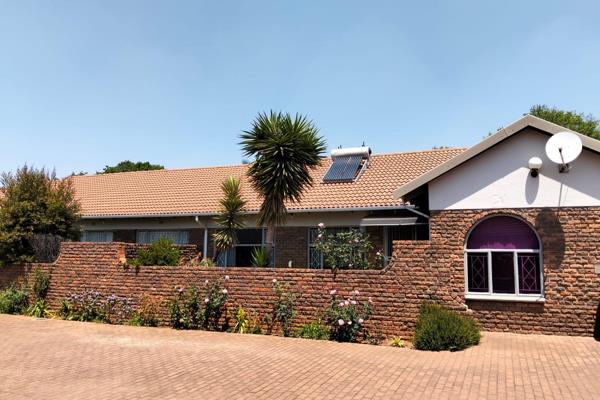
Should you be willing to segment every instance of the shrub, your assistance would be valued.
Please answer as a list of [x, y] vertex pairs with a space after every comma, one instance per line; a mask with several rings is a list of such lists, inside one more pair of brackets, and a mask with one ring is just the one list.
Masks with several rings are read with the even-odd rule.
[[27, 309], [27, 315], [34, 317], [40, 318], [44, 318], [48, 313], [47, 305], [45, 300], [43, 299], [39, 299]]
[[26, 311], [28, 304], [28, 289], [24, 286], [17, 288], [15, 284], [11, 284], [8, 288], [0, 292], [0, 313], [11, 314], [22, 314]]
[[197, 329], [201, 327], [205, 329], [214, 330], [218, 329], [220, 320], [225, 311], [225, 307], [228, 297], [228, 293], [227, 289], [223, 287], [220, 280], [210, 281], [206, 280], [204, 301], [201, 302], [196, 286], [192, 285], [186, 291], [182, 288], [177, 288], [175, 297], [169, 303], [170, 319], [172, 327], [176, 329]]
[[281, 329], [282, 336], [290, 336], [291, 326], [291, 322], [295, 316], [294, 304], [299, 294], [291, 291], [289, 283], [281, 284], [275, 279], [273, 279], [273, 287], [276, 297], [272, 304], [272, 312], [271, 316], [267, 317], [266, 321], [269, 326], [269, 334], [271, 333], [275, 324], [279, 324]]
[[96, 322], [117, 323], [125, 321], [130, 319], [132, 310], [131, 305], [131, 299], [127, 298], [119, 298], [113, 294], [104, 298], [100, 292], [92, 290], [88, 290], [81, 294], [73, 294], [66, 298], [61, 300], [61, 304], [59, 313], [63, 319], [90, 322]]
[[351, 296], [345, 300], [338, 300], [336, 296], [336, 291], [332, 290], [330, 293], [332, 297], [330, 305], [326, 311], [327, 321], [331, 330], [331, 339], [342, 342], [355, 342], [362, 331], [365, 323], [371, 315], [372, 309], [371, 300], [361, 303], [355, 298], [359, 294], [358, 290], [354, 290]]
[[258, 323], [258, 319], [255, 313], [248, 313], [242, 306], [238, 306], [234, 315], [233, 314], [233, 319], [235, 323], [233, 330], [235, 333], [239, 333], [243, 334], [247, 333], [254, 334], [261, 334], [261, 329]]
[[220, 320], [225, 311], [225, 307], [228, 297], [228, 293], [227, 289], [223, 287], [220, 280], [205, 281], [206, 289], [206, 295], [204, 299], [203, 324], [203, 328], [213, 330], [218, 329], [219, 323]]
[[46, 299], [47, 295], [50, 285], [50, 275], [46, 272], [38, 268], [35, 271], [35, 275], [33, 287], [33, 292], [37, 300], [41, 300]]
[[439, 351], [443, 350], [458, 351], [479, 343], [480, 337], [480, 332], [475, 322], [472, 318], [444, 308], [439, 305], [431, 303], [424, 303], [421, 308], [419, 317], [417, 321], [414, 342], [414, 347], [420, 350]]
[[594, 336], [595, 340], [600, 341], [600, 302], [599, 304], [596, 313], [595, 323], [594, 330]]
[[252, 256], [251, 254], [252, 260], [252, 266], [257, 267], [265, 267], [269, 265], [269, 256], [268, 252], [265, 248], [261, 247], [256, 247], [252, 252]]
[[138, 256], [129, 262], [131, 265], [138, 266], [145, 265], [174, 266], [179, 264], [181, 259], [181, 251], [175, 247], [170, 239], [166, 238], [162, 238], [159, 240], [151, 244], [147, 247], [138, 251]]
[[298, 331], [296, 336], [302, 338], [320, 340], [330, 340], [330, 327], [326, 325], [320, 320], [303, 325]]
[[394, 347], [402, 348], [406, 347], [406, 343], [405, 342], [402, 338], [398, 337], [394, 337], [390, 342], [389, 346]]
[[[315, 249], [322, 253], [325, 261], [333, 270], [342, 269], [367, 269], [374, 266], [369, 263], [368, 254], [374, 248], [367, 234], [357, 229], [353, 229], [335, 233], [327, 233], [324, 224], [320, 223], [319, 226], [318, 236], [315, 242]], [[382, 251], [378, 251], [375, 256], [376, 267], [382, 267], [384, 257]]]
[[140, 297], [138, 304], [137, 310], [134, 312], [132, 317], [129, 321], [129, 325], [142, 326], [148, 326], [155, 327], [159, 325], [159, 321], [158, 317], [160, 305], [159, 301], [146, 294], [145, 294]]

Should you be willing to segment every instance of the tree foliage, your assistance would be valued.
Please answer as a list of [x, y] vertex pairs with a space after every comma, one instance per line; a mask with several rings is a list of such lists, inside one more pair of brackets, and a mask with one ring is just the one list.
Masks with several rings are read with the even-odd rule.
[[600, 140], [600, 120], [596, 119], [590, 114], [579, 113], [575, 111], [564, 111], [554, 107], [550, 107], [546, 105], [533, 105], [530, 110], [530, 114], [556, 124], [590, 137]]
[[106, 166], [101, 173], [109, 173], [130, 172], [139, 171], [160, 170], [164, 169], [164, 166], [157, 164], [152, 164], [148, 162], [134, 162], [127, 160], [120, 162], [114, 166]]
[[220, 201], [220, 207], [218, 215], [215, 218], [215, 222], [221, 227], [213, 236], [215, 243], [218, 252], [223, 252], [234, 246], [237, 241], [237, 230], [242, 229], [245, 225], [242, 214], [241, 215], [246, 203], [241, 196], [241, 185], [239, 179], [233, 177], [229, 177], [220, 185], [223, 193], [223, 197]]
[[36, 169], [25, 165], [14, 173], [6, 173], [1, 176], [0, 181], [3, 187], [4, 195], [0, 200], [0, 262], [5, 263], [24, 261], [34, 261], [36, 252], [34, 246], [35, 238], [41, 235], [57, 236], [65, 240], [73, 240], [78, 239], [80, 234], [79, 221], [80, 206], [75, 199], [70, 178], [57, 179], [54, 172], [50, 173], [44, 169]]
[[303, 191], [313, 183], [310, 171], [321, 163], [321, 159], [326, 149], [326, 144], [323, 138], [318, 135], [318, 130], [312, 121], [301, 115], [297, 114], [293, 117], [288, 113], [272, 112], [268, 113], [260, 113], [254, 121], [251, 130], [242, 132], [241, 141], [242, 150], [245, 157], [254, 157], [254, 162], [249, 166], [248, 173], [252, 184], [263, 200], [258, 216], [258, 224], [267, 226], [266, 245], [270, 255], [272, 250], [275, 227], [284, 223], [287, 215], [286, 202], [296, 202], [300, 201]]

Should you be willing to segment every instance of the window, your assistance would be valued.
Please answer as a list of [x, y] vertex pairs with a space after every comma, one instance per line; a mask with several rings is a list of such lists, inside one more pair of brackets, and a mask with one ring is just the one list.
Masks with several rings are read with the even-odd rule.
[[[317, 239], [319, 232], [319, 228], [309, 228], [309, 247], [308, 252], [309, 268], [321, 269], [324, 268], [330, 268], [324, 259], [322, 252], [315, 248], [315, 243]], [[351, 228], [348, 227], [344, 228], [326, 228], [326, 235], [335, 234], [353, 229], [359, 229], [357, 228]]]
[[476, 299], [498, 299], [539, 300], [543, 295], [543, 278], [540, 245], [536, 232], [524, 222], [514, 217], [499, 216], [486, 219], [477, 224], [468, 237], [465, 249], [465, 277], [466, 297]]
[[189, 244], [189, 231], [169, 230], [164, 231], [137, 231], [136, 236], [136, 242], [142, 244], [146, 244], [156, 242], [162, 238], [166, 238], [171, 240], [175, 244]]
[[[255, 248], [259, 248], [264, 246], [264, 239], [265, 233], [264, 229], [242, 229], [237, 232], [238, 243], [226, 252], [219, 254], [217, 261], [217, 264], [221, 266], [228, 266], [245, 267], [252, 266], [252, 254]], [[275, 257], [275, 253], [273, 253], [271, 263], [272, 264]]]
[[82, 242], [113, 242], [113, 231], [83, 231]]

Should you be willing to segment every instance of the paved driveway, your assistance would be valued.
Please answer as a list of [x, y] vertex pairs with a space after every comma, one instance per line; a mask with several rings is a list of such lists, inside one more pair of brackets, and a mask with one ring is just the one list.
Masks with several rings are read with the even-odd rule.
[[487, 399], [539, 399], [600, 398], [600, 344], [589, 338], [581, 338], [485, 333], [480, 346], [458, 353], [433, 353], [379, 346], [348, 344], [262, 336], [103, 325], [0, 315], [0, 399], [160, 399], [183, 398], [210, 399], [383, 399], [401, 398], [414, 399], [458, 398]]

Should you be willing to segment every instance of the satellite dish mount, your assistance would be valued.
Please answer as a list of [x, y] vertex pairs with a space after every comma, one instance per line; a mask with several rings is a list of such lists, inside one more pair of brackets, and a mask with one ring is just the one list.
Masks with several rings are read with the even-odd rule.
[[580, 138], [574, 133], [565, 131], [557, 133], [548, 140], [545, 148], [547, 157], [554, 163], [558, 164], [559, 173], [568, 173], [570, 170], [570, 163], [574, 161], [580, 154], [582, 150], [582, 143]]

